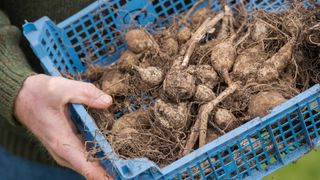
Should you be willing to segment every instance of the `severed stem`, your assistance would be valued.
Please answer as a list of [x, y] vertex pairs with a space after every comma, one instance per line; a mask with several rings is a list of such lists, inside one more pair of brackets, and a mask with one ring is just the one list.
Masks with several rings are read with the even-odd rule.
[[227, 133], [223, 130], [221, 129], [220, 128], [220, 127], [216, 125], [216, 124], [211, 121], [208, 121], [209, 125], [210, 125], [215, 129], [221, 134], [223, 135]]
[[[233, 23], [233, 16], [232, 11], [229, 6], [225, 5], [224, 8], [225, 14], [222, 20], [221, 30], [220, 31], [217, 36], [217, 39], [223, 39], [228, 37], [229, 33], [232, 34], [234, 34]], [[229, 28], [229, 32], [228, 30]]]
[[189, 45], [185, 55], [181, 66], [185, 68], [188, 64], [191, 56], [195, 48], [197, 43], [202, 39], [209, 30], [212, 30], [213, 26], [214, 26], [223, 18], [224, 14], [225, 13], [221, 12], [218, 14], [213, 18], [207, 18], [202, 24], [196, 31], [192, 36], [190, 40], [189, 40], [187, 44]]
[[207, 103], [202, 105], [199, 110], [199, 112], [195, 123], [191, 130], [191, 133], [189, 138], [186, 144], [185, 148], [183, 152], [183, 156], [191, 152], [199, 136], [199, 146], [201, 147], [206, 144], [207, 125], [209, 116], [213, 109], [226, 98], [235, 92], [239, 87], [238, 83], [232, 83], [228, 88], [221, 93], [220, 93], [218, 97], [211, 101]]
[[200, 119], [201, 124], [200, 122], [199, 141], [199, 146], [201, 147], [205, 145], [206, 144], [207, 128], [209, 116], [210, 114], [216, 106], [226, 98], [235, 92], [239, 87], [237, 83], [232, 83], [234, 84], [230, 84], [228, 88], [221, 93], [217, 98], [213, 100], [208, 103], [201, 106], [199, 112], [197, 119]]
[[193, 11], [201, 4], [206, 0], [200, 0], [196, 2], [188, 11], [184, 17], [180, 20], [176, 26], [176, 29], [179, 29], [181, 25], [182, 25], [186, 22], [187, 18], [189, 18]]

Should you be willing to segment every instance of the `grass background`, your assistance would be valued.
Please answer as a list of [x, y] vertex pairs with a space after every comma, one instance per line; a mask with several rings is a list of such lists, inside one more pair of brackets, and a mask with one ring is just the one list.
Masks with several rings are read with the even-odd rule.
[[262, 179], [265, 180], [312, 180], [316, 180], [320, 179], [320, 148], [319, 148], [312, 151], [305, 155], [297, 161], [286, 166], [282, 168], [281, 168], [272, 174]]

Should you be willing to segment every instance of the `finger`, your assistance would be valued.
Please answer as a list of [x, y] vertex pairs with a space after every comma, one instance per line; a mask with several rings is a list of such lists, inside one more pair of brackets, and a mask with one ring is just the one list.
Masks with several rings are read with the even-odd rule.
[[57, 147], [58, 150], [57, 153], [61, 158], [61, 159], [65, 159], [71, 166], [72, 170], [73, 169], [84, 176], [85, 178], [94, 180], [107, 179], [107, 175], [106, 172], [101, 166], [98, 162], [93, 162], [87, 161], [87, 160], [84, 153], [85, 149], [83, 144], [80, 142], [82, 141], [75, 136], [77, 135], [71, 134], [68, 139], [65, 139], [69, 142], [61, 142], [60, 147]]
[[83, 104], [90, 106], [88, 107], [97, 108], [105, 108], [109, 107], [112, 103], [112, 97], [106, 94], [102, 91], [94, 86], [94, 84], [77, 81], [64, 79], [64, 81], [69, 81], [64, 83], [63, 82], [65, 89], [66, 87], [66, 92], [67, 102]]

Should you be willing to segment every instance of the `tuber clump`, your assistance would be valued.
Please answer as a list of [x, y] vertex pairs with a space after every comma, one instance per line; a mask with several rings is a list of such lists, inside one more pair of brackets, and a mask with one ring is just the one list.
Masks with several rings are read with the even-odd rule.
[[[129, 26], [129, 31], [122, 33], [128, 45], [128, 49], [124, 52], [116, 63], [106, 67], [96, 65], [92, 59], [85, 57], [81, 59], [87, 67], [87, 71], [79, 75], [65, 74], [69, 78], [75, 78], [90, 81], [99, 88], [114, 97], [114, 104], [106, 110], [94, 110], [89, 108], [89, 113], [94, 119], [102, 134], [109, 140], [115, 153], [122, 158], [147, 158], [162, 167], [171, 163], [256, 117], [262, 117], [268, 114], [271, 109], [289, 99], [313, 85], [320, 82], [319, 64], [319, 53], [320, 35], [318, 18], [319, 10], [311, 3], [307, 9], [296, 0], [285, 10], [281, 12], [271, 12], [252, 9], [246, 12], [246, 5], [241, 2], [236, 6], [229, 7], [226, 3], [221, 3], [224, 8], [219, 11], [214, 15], [209, 9], [214, 6], [211, 1], [199, 0], [187, 11], [165, 23], [159, 22], [168, 26], [153, 26], [153, 23], [133, 29]], [[260, 138], [255, 134], [251, 134], [240, 140], [237, 146], [231, 145], [232, 154], [223, 150], [221, 156], [232, 156], [236, 159], [235, 164], [241, 166], [245, 159], [241, 159], [241, 148], [246, 157], [250, 159], [254, 152], [258, 154], [262, 152]], [[274, 146], [265, 143], [265, 149], [273, 153]], [[291, 133], [286, 133], [286, 144], [294, 143], [290, 139]], [[248, 162], [246, 168], [253, 168], [257, 162]], [[88, 53], [94, 53], [95, 48], [88, 48]], [[205, 9], [195, 10], [201, 5], [206, 5]], [[114, 42], [119, 43], [123, 38], [116, 38]], [[257, 159], [262, 162], [266, 159], [262, 156]], [[283, 125], [287, 118], [279, 120]], [[88, 56], [95, 58], [96, 54], [88, 54]], [[100, 43], [95, 43], [100, 52]], [[207, 175], [211, 169], [202, 172]], [[220, 164], [226, 166], [231, 161]], [[198, 173], [195, 167], [191, 172]], [[119, 54], [114, 52], [112, 58]], [[201, 168], [207, 166], [200, 163]], [[184, 173], [181, 177], [189, 177]], [[106, 43], [102, 41], [101, 48]]]

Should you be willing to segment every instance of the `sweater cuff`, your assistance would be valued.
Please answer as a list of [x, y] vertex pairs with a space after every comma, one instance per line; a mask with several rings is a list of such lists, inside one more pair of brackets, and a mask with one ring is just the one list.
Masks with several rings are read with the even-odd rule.
[[6, 26], [0, 27], [0, 85], [0, 110], [2, 118], [9, 121], [12, 125], [21, 125], [14, 119], [14, 104], [15, 100], [24, 81], [28, 76], [35, 74], [32, 70], [27, 61], [22, 51], [19, 46], [20, 36], [21, 38], [21, 33], [19, 29], [13, 26]]
[[[12, 125], [16, 126], [20, 126], [21, 124], [15, 119], [14, 115], [14, 111], [15, 101], [18, 94], [22, 86], [25, 79], [30, 76], [36, 74], [30, 70], [18, 70], [21, 72], [17, 73], [14, 73], [10, 68], [6, 69], [6, 73], [7, 77], [1, 76], [0, 75], [1, 88], [0, 97], [1, 101], [0, 105], [0, 109], [2, 113], [3, 118], [9, 121]], [[3, 67], [2, 68], [0, 64], [0, 69], [4, 70]]]

